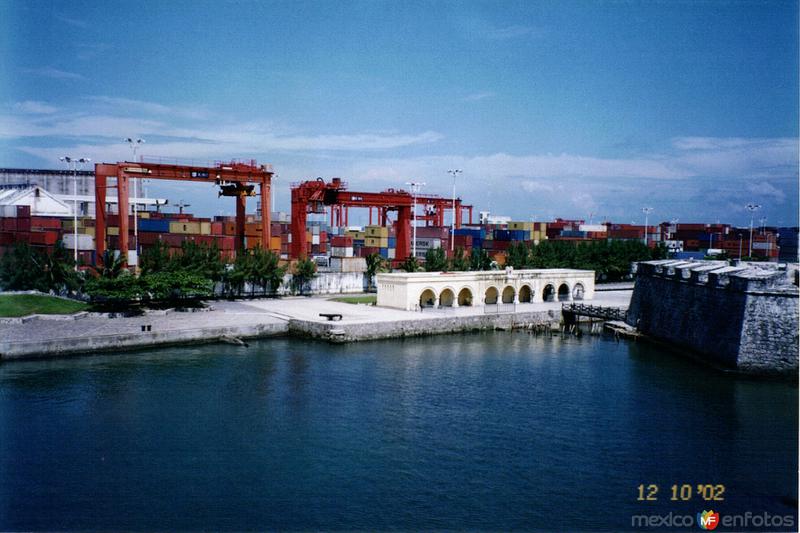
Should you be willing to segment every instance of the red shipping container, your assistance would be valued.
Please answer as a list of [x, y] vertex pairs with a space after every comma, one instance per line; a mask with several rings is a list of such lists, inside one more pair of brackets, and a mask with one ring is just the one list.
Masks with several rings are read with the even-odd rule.
[[50, 232], [40, 232], [36, 231], [30, 233], [30, 241], [28, 241], [32, 244], [41, 245], [54, 244], [57, 239], [57, 234]]
[[154, 244], [157, 240], [158, 234], [151, 232], [139, 232], [139, 245], [149, 246]]
[[224, 226], [222, 222], [212, 222], [211, 225], [211, 234], [214, 235], [222, 235], [223, 233], [223, 228]]
[[332, 236], [330, 240], [331, 246], [338, 247], [347, 247], [352, 246], [353, 242], [353, 238], [350, 236]]
[[217, 237], [216, 241], [218, 246], [221, 250], [230, 251], [234, 249], [234, 245], [235, 241], [234, 237], [227, 236], [223, 237]]
[[50, 229], [61, 229], [61, 221], [59, 218], [51, 217], [43, 217], [35, 216], [31, 218], [31, 228]]
[[31, 232], [31, 223], [30, 218], [18, 218], [16, 221], [16, 228], [18, 232]]
[[17, 218], [4, 218], [3, 221], [2, 228], [4, 231], [15, 232], [17, 231]]
[[464, 248], [472, 246], [472, 235], [454, 235], [454, 244], [456, 247], [460, 247]]
[[17, 218], [30, 218], [31, 214], [30, 213], [30, 206], [17, 206]]
[[0, 245], [10, 245], [14, 243], [14, 234], [10, 232], [0, 232]]

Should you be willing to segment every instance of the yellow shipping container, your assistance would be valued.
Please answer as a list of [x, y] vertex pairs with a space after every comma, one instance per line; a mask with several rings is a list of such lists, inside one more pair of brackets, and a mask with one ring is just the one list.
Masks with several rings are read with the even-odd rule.
[[348, 236], [352, 237], [354, 239], [364, 240], [366, 237], [366, 232], [364, 231], [359, 231], [349, 230], [344, 233]]
[[515, 230], [532, 231], [534, 228], [534, 223], [530, 222], [518, 221], [512, 221], [508, 223], [508, 230]]
[[118, 236], [119, 234], [119, 227], [108, 226], [107, 231], [107, 235], [112, 236]]
[[376, 238], [378, 237], [366, 237], [365, 242], [365, 246], [370, 247], [388, 248], [388, 237]]
[[388, 238], [389, 232], [389, 228], [384, 226], [366, 226], [366, 237], [376, 237], [380, 238], [384, 237]]
[[[72, 230], [74, 226], [73, 225], [73, 220], [71, 219], [62, 219], [61, 224], [62, 229], [67, 230]], [[82, 219], [78, 219], [77, 223], [77, 227], [80, 229], [84, 227], [84, 220]]]
[[211, 223], [209, 222], [200, 222], [200, 234], [203, 235], [210, 235], [211, 233]]
[[169, 232], [175, 234], [190, 234], [195, 235], [200, 234], [200, 222], [170, 222], [169, 227]]
[[95, 236], [95, 227], [88, 227], [83, 229], [83, 233], [87, 235], [89, 235], [93, 237]]
[[281, 248], [281, 240], [280, 236], [272, 236], [270, 242], [270, 249], [279, 251]]
[[149, 219], [150, 217], [150, 213], [145, 211], [140, 211], [138, 214], [139, 218], [142, 219]]

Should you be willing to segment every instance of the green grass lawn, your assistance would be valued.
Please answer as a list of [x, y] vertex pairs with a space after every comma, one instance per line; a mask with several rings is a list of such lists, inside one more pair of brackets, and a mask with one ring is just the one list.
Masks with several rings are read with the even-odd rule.
[[377, 299], [377, 295], [371, 294], [373, 295], [353, 296], [346, 296], [334, 298], [330, 299], [333, 301], [345, 303], [356, 304], [375, 304]]
[[24, 316], [32, 314], [72, 314], [86, 309], [87, 305], [81, 302], [63, 299], [44, 295], [28, 294], [14, 294], [12, 295], [0, 295], [0, 317], [15, 317]]

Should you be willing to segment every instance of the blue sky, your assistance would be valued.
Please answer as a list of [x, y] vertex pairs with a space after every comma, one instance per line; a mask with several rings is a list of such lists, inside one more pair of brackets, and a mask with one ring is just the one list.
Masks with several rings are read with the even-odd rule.
[[[560, 216], [642, 222], [641, 206], [653, 206], [656, 220], [750, 222], [743, 204], [760, 203], [768, 224], [798, 224], [798, 2], [533, 2], [333, 2], [188, 2], [170, 1], [104, 2], [7, 0], [0, 4], [0, 166], [59, 168], [58, 156], [68, 154], [110, 162], [131, 157], [123, 137], [140, 136], [148, 141], [140, 154], [206, 161], [246, 157], [275, 165], [277, 207], [288, 211], [289, 183], [316, 176], [345, 178], [352, 189], [377, 190], [422, 179], [428, 193], [450, 194], [449, 168], [462, 168], [457, 190], [467, 203], [522, 219]], [[187, 201], [202, 214], [231, 213], [232, 206], [207, 187], [153, 182], [149, 192]]]

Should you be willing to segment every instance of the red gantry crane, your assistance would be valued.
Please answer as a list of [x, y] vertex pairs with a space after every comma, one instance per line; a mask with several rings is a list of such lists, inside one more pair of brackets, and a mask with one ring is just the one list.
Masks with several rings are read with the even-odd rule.
[[[334, 178], [327, 184], [321, 177], [316, 180], [306, 181], [293, 185], [291, 191], [291, 258], [298, 258], [306, 254], [307, 245], [306, 234], [307, 214], [325, 214], [327, 205], [331, 207], [331, 225], [348, 225], [348, 209], [352, 207], [366, 208], [370, 209], [370, 223], [372, 223], [372, 209], [377, 208], [379, 216], [379, 225], [386, 225], [388, 212], [397, 210], [396, 235], [396, 258], [403, 259], [410, 255], [411, 222], [413, 218], [420, 219], [444, 225], [444, 211], [452, 208], [452, 201], [436, 196], [418, 195], [416, 199], [417, 204], [426, 208], [426, 215], [416, 216], [412, 211], [414, 198], [408, 191], [389, 189], [378, 193], [348, 191], [346, 184], [339, 178]], [[461, 205], [461, 199], [456, 199], [456, 228], [461, 227], [461, 209], [469, 209], [470, 224], [472, 219], [472, 206]]]
[[[127, 253], [129, 224], [128, 216], [129, 204], [129, 179], [154, 179], [180, 181], [188, 181], [217, 184], [220, 188], [219, 196], [232, 196], [236, 198], [236, 250], [244, 249], [245, 217], [246, 197], [256, 195], [255, 184], [260, 185], [261, 205], [261, 244], [264, 249], [269, 249], [270, 237], [270, 198], [271, 180], [274, 174], [270, 165], [258, 165], [254, 159], [247, 162], [234, 161], [227, 163], [218, 162], [211, 166], [200, 166], [142, 162], [99, 163], [95, 165], [96, 231], [95, 237], [96, 249], [96, 260], [100, 261], [102, 255], [106, 248], [106, 189], [117, 187], [118, 203], [120, 250]], [[109, 177], [116, 179], [116, 185], [109, 186], [107, 181]]]

